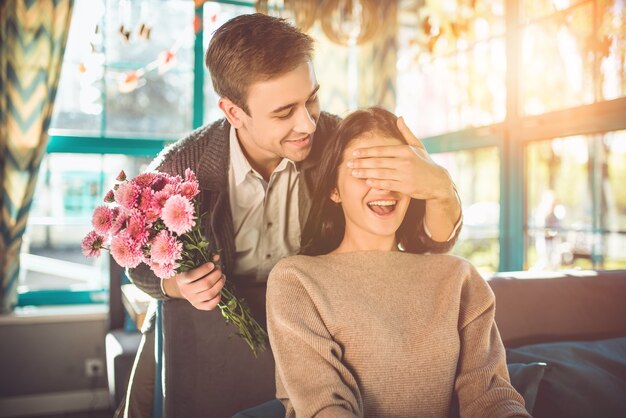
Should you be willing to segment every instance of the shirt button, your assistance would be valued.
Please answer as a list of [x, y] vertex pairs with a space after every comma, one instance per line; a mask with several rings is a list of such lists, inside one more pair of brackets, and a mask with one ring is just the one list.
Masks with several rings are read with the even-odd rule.
[[268, 259], [272, 258], [271, 257], [271, 254], [266, 254], [265, 258]]
[[273, 223], [272, 222], [268, 222], [267, 224], [267, 228], [269, 228], [273, 226]]

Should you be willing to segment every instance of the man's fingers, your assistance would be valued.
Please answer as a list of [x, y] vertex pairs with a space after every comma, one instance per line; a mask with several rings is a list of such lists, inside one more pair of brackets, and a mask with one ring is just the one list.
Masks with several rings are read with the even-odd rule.
[[214, 298], [219, 295], [221, 291], [224, 286], [224, 281], [220, 279], [219, 281], [211, 286], [205, 285], [194, 297], [194, 299], [199, 300], [206, 301]]
[[223, 282], [221, 272], [215, 271], [208, 276], [186, 285], [184, 287], [181, 291], [183, 291], [187, 294], [191, 295], [195, 295], [200, 294], [210, 289]]
[[217, 307], [221, 300], [221, 295], [218, 295], [218, 296], [214, 298], [209, 300], [196, 303], [193, 304], [194, 307], [199, 310], [209, 311], [213, 310]]
[[[220, 277], [216, 283], [212, 286], [208, 287], [204, 279], [201, 282], [204, 286], [202, 290], [192, 295], [189, 299], [193, 306], [201, 310], [213, 310], [221, 300], [221, 292], [225, 284], [225, 276], [220, 274]], [[197, 283], [192, 284], [194, 287]]]
[[357, 169], [364, 168], [362, 169], [375, 168], [396, 168], [397, 166], [398, 158], [393, 158], [380, 157], [376, 158], [362, 158], [358, 159], [350, 160], [347, 165], [350, 168]]
[[359, 148], [353, 151], [351, 158], [347, 163], [349, 167], [354, 167], [360, 164], [368, 163], [368, 160], [403, 158], [410, 156], [416, 155], [422, 159], [428, 159], [428, 154], [421, 143], [418, 145], [406, 145], [402, 144], [396, 145], [378, 146]]
[[399, 174], [400, 174], [397, 170], [393, 169], [379, 168], [373, 168], [371, 169], [356, 169], [352, 170], [351, 175], [357, 178], [372, 179], [399, 180], [400, 180]]
[[179, 285], [183, 285], [188, 284], [194, 282], [203, 277], [211, 273], [215, 269], [216, 265], [212, 262], [208, 262], [197, 267], [196, 268], [181, 274], [177, 277], [179, 281]]
[[398, 128], [409, 145], [417, 147], [422, 149], [426, 149], [425, 148], [421, 141], [413, 134], [406, 124], [403, 117], [399, 117], [397, 120], [397, 126]]
[[403, 188], [402, 182], [390, 180], [384, 180], [368, 178], [366, 181], [367, 185], [375, 189], [404, 193]]
[[391, 158], [404, 156], [406, 152], [407, 146], [403, 144], [399, 144], [397, 145], [392, 145], [376, 146], [360, 148], [355, 149], [352, 154], [352, 160], [358, 159], [377, 158], [375, 157], [386, 158]]

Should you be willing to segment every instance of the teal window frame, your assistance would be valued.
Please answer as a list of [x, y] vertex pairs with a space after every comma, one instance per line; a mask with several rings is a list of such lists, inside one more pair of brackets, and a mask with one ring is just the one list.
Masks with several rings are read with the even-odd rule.
[[[73, 135], [69, 133], [58, 134], [51, 129], [46, 153], [110, 154], [119, 154], [140, 157], [148, 157], [157, 155], [173, 139], [159, 138], [114, 137], [104, 135], [107, 114], [103, 114], [100, 129], [101, 135], [97, 136]], [[85, 290], [60, 289], [48, 290], [32, 290], [18, 293], [17, 307], [52, 305], [94, 304], [103, 304], [108, 303], [109, 290], [105, 288]], [[191, 130], [200, 127], [204, 122], [204, 50], [203, 45], [204, 29], [202, 24], [195, 35], [194, 48], [193, 106]], [[254, 8], [255, 3], [250, 1], [219, 0], [220, 3]], [[195, 7], [195, 18], [200, 22], [204, 23], [203, 6]], [[103, 88], [101, 100], [106, 102], [105, 92]]]

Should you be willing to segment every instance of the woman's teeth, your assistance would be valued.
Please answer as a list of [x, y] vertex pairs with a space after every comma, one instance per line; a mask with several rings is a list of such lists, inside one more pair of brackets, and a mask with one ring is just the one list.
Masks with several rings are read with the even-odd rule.
[[397, 202], [394, 200], [382, 200], [369, 202], [367, 204], [370, 209], [377, 214], [384, 215], [392, 212], [395, 208]]

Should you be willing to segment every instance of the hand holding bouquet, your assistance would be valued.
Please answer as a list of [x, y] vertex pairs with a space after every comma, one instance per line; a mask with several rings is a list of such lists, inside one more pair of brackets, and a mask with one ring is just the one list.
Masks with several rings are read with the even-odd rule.
[[[92, 221], [94, 230], [88, 233], [82, 242], [82, 253], [89, 257], [99, 256], [101, 249], [108, 250], [119, 265], [123, 267], [134, 268], [143, 263], [149, 266], [156, 276], [162, 279], [168, 279], [179, 273], [185, 272], [213, 260], [213, 254], [209, 254], [209, 243], [203, 235], [198, 199], [199, 187], [195, 174], [191, 169], [186, 169], [184, 178], [157, 172], [143, 173], [128, 181], [123, 170], [117, 178], [118, 183], [106, 195], [104, 200], [109, 204], [97, 207], [94, 211]], [[237, 300], [227, 283], [221, 291], [220, 311], [228, 323], [233, 323], [238, 329], [237, 334], [245, 340], [255, 355], [265, 350], [267, 334], [252, 316], [244, 300]]]

